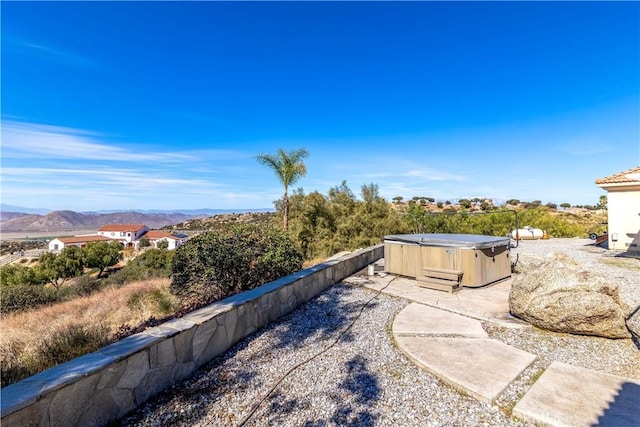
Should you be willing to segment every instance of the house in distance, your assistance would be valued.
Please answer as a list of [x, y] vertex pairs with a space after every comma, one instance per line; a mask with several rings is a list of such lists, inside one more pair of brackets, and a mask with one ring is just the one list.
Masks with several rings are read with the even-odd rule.
[[166, 241], [166, 249], [173, 250], [187, 242], [188, 237], [184, 235], [176, 235], [158, 230], [150, 230], [145, 224], [107, 224], [98, 229], [96, 234], [89, 235], [55, 238], [49, 242], [49, 251], [54, 252], [59, 252], [66, 247], [71, 246], [84, 247], [89, 243], [97, 241], [119, 241], [126, 248], [132, 248], [136, 250], [141, 249], [141, 243], [147, 241], [152, 248], [157, 248], [162, 241]]

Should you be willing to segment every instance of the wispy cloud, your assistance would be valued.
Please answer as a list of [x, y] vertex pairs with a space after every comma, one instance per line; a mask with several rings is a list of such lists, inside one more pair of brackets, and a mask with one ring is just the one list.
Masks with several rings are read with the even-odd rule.
[[11, 120], [2, 123], [2, 167], [0, 175], [3, 184], [2, 195], [4, 202], [25, 206], [44, 206], [78, 210], [108, 209], [114, 207], [165, 207], [178, 210], [187, 206], [244, 207], [260, 207], [265, 205], [263, 191], [255, 186], [250, 167], [254, 165], [252, 154], [241, 150], [223, 149], [166, 152], [138, 144], [117, 145], [109, 141], [109, 135], [92, 131]]
[[412, 178], [427, 181], [453, 181], [462, 182], [467, 180], [466, 176], [461, 174], [432, 168], [421, 167], [405, 162], [397, 162], [392, 166], [381, 166], [373, 168], [377, 172], [366, 172], [361, 175], [362, 177], [372, 179]]
[[102, 169], [64, 167], [56, 168], [34, 167], [3, 167], [1, 173], [3, 184], [3, 200], [9, 200], [24, 204], [33, 199], [33, 204], [41, 206], [58, 206], [62, 200], [65, 208], [80, 210], [102, 209], [117, 206], [124, 208], [133, 206], [162, 207], [177, 209], [207, 201], [213, 206], [233, 207], [241, 203], [261, 202], [264, 195], [257, 191], [244, 191], [240, 193], [232, 186], [226, 182], [180, 175], [179, 169], [141, 170], [122, 168], [100, 168]]
[[420, 169], [415, 169], [407, 171], [404, 176], [414, 177], [431, 181], [457, 181], [459, 182], [467, 180], [466, 176], [445, 171], [433, 169], [425, 168]]
[[37, 57], [43, 60], [57, 63], [69, 66], [96, 69], [104, 70], [109, 68], [101, 61], [93, 57], [81, 54], [49, 44], [19, 38], [8, 35], [3, 35], [5, 46], [11, 48], [18, 49], [24, 53]]
[[195, 159], [195, 157], [182, 153], [168, 152], [152, 152], [122, 147], [110, 144], [100, 139], [102, 135], [98, 133], [79, 129], [12, 121], [2, 123], [2, 156], [8, 158], [73, 159], [123, 161], [143, 161], [166, 162], [185, 161]]
[[224, 185], [206, 180], [172, 176], [165, 171], [159, 171], [155, 174], [149, 174], [149, 170], [141, 171], [129, 169], [105, 168], [100, 169], [25, 167], [6, 167], [2, 169], [3, 182], [20, 182], [27, 183], [31, 182], [44, 183], [48, 182], [56, 187], [65, 186], [70, 186], [86, 188], [97, 185], [104, 186], [115, 186], [122, 192], [124, 188], [128, 191], [142, 190], [146, 188], [165, 189], [175, 187], [184, 189], [200, 187], [220, 187]]

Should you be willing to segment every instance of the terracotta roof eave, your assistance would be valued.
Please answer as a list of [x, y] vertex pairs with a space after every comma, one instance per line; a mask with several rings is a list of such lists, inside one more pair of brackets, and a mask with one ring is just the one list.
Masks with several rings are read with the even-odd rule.
[[614, 184], [635, 184], [640, 183], [640, 167], [635, 167], [622, 172], [611, 175], [600, 179], [596, 179], [595, 183], [600, 186]]
[[629, 182], [625, 183], [618, 183], [598, 184], [603, 190], [612, 191], [629, 191], [640, 190], [640, 182]]
[[100, 241], [107, 241], [114, 240], [104, 236], [98, 235], [96, 236], [90, 236], [70, 237], [66, 237], [56, 238], [61, 242], [66, 244], [77, 243], [89, 242]]

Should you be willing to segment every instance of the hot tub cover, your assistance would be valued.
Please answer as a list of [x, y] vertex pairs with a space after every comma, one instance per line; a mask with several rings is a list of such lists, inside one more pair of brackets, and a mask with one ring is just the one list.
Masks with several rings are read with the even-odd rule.
[[481, 249], [505, 246], [510, 245], [510, 239], [502, 237], [468, 234], [401, 234], [397, 235], [388, 235], [384, 237], [385, 242], [392, 242], [417, 244], [421, 246], [434, 246], [449, 247], [467, 249]]

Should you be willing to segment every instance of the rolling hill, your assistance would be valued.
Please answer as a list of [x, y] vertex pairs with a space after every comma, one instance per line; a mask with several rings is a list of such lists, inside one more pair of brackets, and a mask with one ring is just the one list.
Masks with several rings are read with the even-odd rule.
[[50, 212], [44, 215], [36, 214], [28, 214], [16, 212], [2, 212], [0, 219], [0, 227], [3, 232], [15, 232], [28, 231], [32, 232], [76, 230], [81, 229], [97, 229], [104, 225], [118, 223], [133, 224], [144, 224], [151, 228], [160, 228], [164, 226], [175, 224], [207, 215], [190, 215], [179, 213], [156, 213], [122, 212], [101, 214], [93, 213], [80, 213], [64, 210]]

